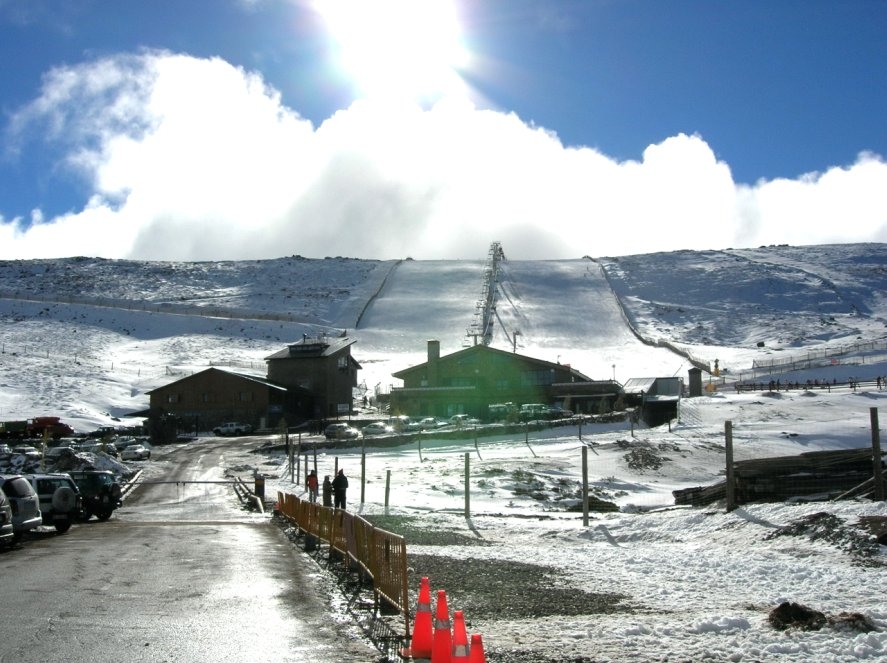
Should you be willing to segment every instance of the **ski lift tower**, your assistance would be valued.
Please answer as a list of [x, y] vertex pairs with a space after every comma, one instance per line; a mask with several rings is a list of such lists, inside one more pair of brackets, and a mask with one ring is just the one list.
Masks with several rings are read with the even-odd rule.
[[481, 297], [476, 301], [475, 313], [471, 324], [467, 329], [465, 346], [477, 345], [479, 341], [484, 345], [488, 345], [492, 342], [493, 332], [493, 319], [496, 314], [495, 310], [498, 291], [499, 267], [501, 262], [505, 257], [500, 242], [496, 241], [491, 243], [483, 272]]

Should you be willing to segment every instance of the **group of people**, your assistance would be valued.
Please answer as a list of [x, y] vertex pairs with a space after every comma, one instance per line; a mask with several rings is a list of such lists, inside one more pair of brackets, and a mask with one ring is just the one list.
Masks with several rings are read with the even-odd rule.
[[[331, 480], [329, 475], [325, 475], [322, 487], [322, 492], [323, 506], [331, 506], [342, 509], [346, 509], [346, 491], [348, 487], [348, 479], [341, 468], [335, 478]], [[311, 502], [316, 502], [318, 497], [319, 481], [315, 470], [311, 470], [306, 479], [306, 488]]]

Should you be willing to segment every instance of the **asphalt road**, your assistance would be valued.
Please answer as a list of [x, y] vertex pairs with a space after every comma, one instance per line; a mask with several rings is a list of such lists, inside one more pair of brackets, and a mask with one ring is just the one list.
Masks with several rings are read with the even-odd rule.
[[[221, 467], [237, 452], [238, 440], [218, 439], [159, 452], [149, 477], [128, 496], [126, 503], [109, 521], [77, 524], [64, 536], [46, 528], [0, 556], [0, 663], [47, 662], [167, 662], [238, 661], [335, 663], [380, 661], [380, 654], [345, 622], [331, 616], [326, 584], [314, 561], [296, 549], [267, 517], [243, 512], [230, 486], [204, 482], [224, 480]], [[148, 483], [151, 479], [178, 483]]]

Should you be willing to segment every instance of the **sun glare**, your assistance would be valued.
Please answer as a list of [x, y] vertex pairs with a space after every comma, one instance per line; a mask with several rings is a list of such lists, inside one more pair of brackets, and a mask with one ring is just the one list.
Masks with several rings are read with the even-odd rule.
[[458, 71], [468, 64], [468, 55], [461, 42], [461, 30], [453, 0], [318, 0], [314, 5], [325, 21], [338, 48], [341, 65], [365, 96], [405, 98], [417, 101], [433, 99], [458, 93], [465, 87]]

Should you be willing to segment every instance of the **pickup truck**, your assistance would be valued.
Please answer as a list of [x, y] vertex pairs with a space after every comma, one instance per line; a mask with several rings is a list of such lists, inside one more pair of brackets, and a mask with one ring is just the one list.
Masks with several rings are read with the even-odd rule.
[[218, 436], [231, 436], [244, 435], [248, 434], [252, 431], [252, 427], [248, 424], [231, 422], [225, 423], [213, 428], [213, 433]]

